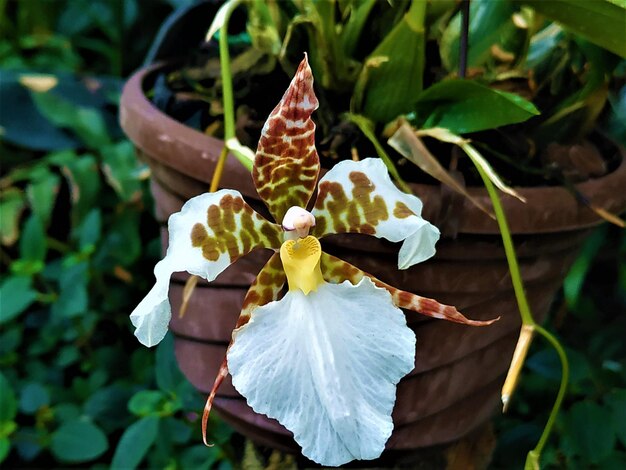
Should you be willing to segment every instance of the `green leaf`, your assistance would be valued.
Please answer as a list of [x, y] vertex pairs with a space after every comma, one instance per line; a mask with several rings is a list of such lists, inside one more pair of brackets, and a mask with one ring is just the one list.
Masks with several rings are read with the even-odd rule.
[[0, 324], [4, 324], [16, 317], [29, 307], [37, 299], [37, 292], [32, 287], [32, 278], [24, 276], [9, 276], [0, 286]]
[[56, 302], [52, 304], [52, 314], [57, 318], [73, 318], [81, 315], [88, 309], [88, 298], [87, 285], [89, 278], [88, 269], [90, 265], [86, 262], [75, 263], [64, 267], [59, 277], [59, 283], [60, 291], [59, 296]]
[[44, 225], [48, 224], [56, 200], [56, 196], [59, 190], [60, 178], [58, 175], [46, 170], [42, 175], [32, 182], [27, 188], [26, 192], [32, 209], [35, 215], [37, 215]]
[[507, 125], [525, 121], [540, 113], [533, 104], [517, 95], [493, 89], [473, 81], [465, 80], [446, 80], [430, 87], [421, 94], [418, 100], [416, 108], [416, 128], [427, 128], [440, 127], [445, 128], [456, 134], [461, 134], [496, 128]]
[[11, 443], [7, 437], [0, 437], [0, 463], [1, 463], [5, 460], [9, 453], [11, 447]]
[[626, 59], [626, 42], [624, 38], [624, 24], [626, 24], [626, 3], [622, 0], [553, 0], [549, 1], [541, 0], [515, 0], [530, 6], [538, 12], [558, 22], [575, 33], [612, 52]]
[[27, 414], [33, 414], [38, 411], [42, 407], [48, 405], [50, 402], [50, 397], [48, 391], [41, 384], [34, 382], [26, 385], [21, 392], [19, 406], [21, 411]]
[[[362, 114], [378, 123], [386, 123], [412, 110], [422, 90], [425, 55], [425, 40], [424, 19], [426, 8], [426, 2], [417, 1], [412, 3], [410, 8], [403, 18], [384, 39], [366, 60], [364, 69], [359, 78], [360, 83], [355, 88], [365, 86]], [[367, 64], [377, 58], [385, 58], [374, 67], [368, 68]]]
[[133, 144], [129, 141], [124, 141], [104, 148], [101, 153], [103, 158], [103, 170], [108, 183], [116, 192], [122, 200], [126, 201], [139, 198], [141, 194], [140, 168], [135, 153]]
[[607, 457], [613, 449], [615, 442], [615, 431], [612, 425], [612, 417], [609, 410], [591, 401], [583, 401], [574, 404], [565, 417], [566, 428], [565, 431], [570, 437], [578, 454], [591, 463], [598, 463]]
[[102, 225], [101, 211], [99, 208], [95, 208], [87, 213], [77, 231], [77, 236], [80, 250], [84, 251], [90, 247], [94, 247], [101, 237]]
[[184, 450], [181, 456], [181, 467], [186, 469], [187, 468], [197, 470], [209, 470], [219, 458], [219, 449], [216, 447], [207, 447], [203, 445], [195, 445], [197, 446], [190, 447]]
[[100, 111], [94, 108], [80, 106], [64, 99], [52, 92], [32, 92], [31, 96], [37, 107], [40, 113], [44, 115], [48, 120], [59, 127], [68, 128], [75, 132], [82, 142], [90, 149], [98, 149], [109, 144], [110, 140], [106, 124]]
[[[46, 235], [42, 224], [39, 218], [35, 215], [31, 215], [24, 225], [19, 245], [20, 251], [20, 257], [24, 260], [32, 262], [36, 264], [40, 264], [45, 260], [47, 249]], [[40, 268], [44, 268], [42, 264]]]
[[17, 401], [11, 385], [0, 371], [0, 397], [3, 397], [0, 401], [0, 423], [13, 421], [17, 413]]
[[155, 372], [157, 385], [162, 391], [170, 393], [175, 393], [186, 381], [177, 364], [174, 352], [174, 342], [172, 334], [167, 334], [157, 347], [156, 352], [156, 357]]
[[19, 233], [19, 220], [22, 212], [26, 206], [26, 202], [21, 191], [13, 188], [2, 191], [0, 203], [0, 240], [3, 245], [11, 246], [17, 240]]
[[111, 465], [111, 469], [134, 469], [141, 463], [150, 448], [156, 439], [159, 427], [159, 418], [152, 416], [148, 416], [142, 418], [127, 428], [120, 440], [115, 452]]
[[618, 389], [609, 394], [606, 398], [606, 402], [611, 411], [612, 420], [613, 422], [617, 437], [619, 439], [623, 446], [626, 446], [626, 389]]
[[128, 408], [130, 412], [138, 416], [146, 416], [160, 414], [165, 404], [168, 400], [168, 398], [163, 392], [155, 390], [142, 390], [133, 395], [128, 404]]
[[70, 185], [72, 204], [73, 204], [72, 217], [74, 225], [78, 225], [85, 215], [94, 207], [98, 205], [97, 202], [100, 192], [100, 176], [96, 159], [93, 155], [85, 154], [71, 161], [66, 165], [61, 168]]
[[50, 449], [54, 456], [61, 462], [76, 463], [91, 461], [104, 453], [108, 448], [107, 437], [101, 429], [89, 421], [79, 420], [74, 420], [64, 424], [52, 434]]

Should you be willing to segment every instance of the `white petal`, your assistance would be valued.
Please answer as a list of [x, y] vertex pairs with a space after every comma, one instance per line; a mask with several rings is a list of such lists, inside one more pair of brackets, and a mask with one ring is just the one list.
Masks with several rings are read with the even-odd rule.
[[228, 353], [228, 365], [235, 387], [247, 400], [254, 410], [276, 419], [293, 433], [305, 456], [323, 465], [337, 466], [355, 459], [374, 459], [380, 455], [393, 429], [391, 414], [395, 401], [396, 383], [414, 368], [415, 335], [407, 326], [404, 314], [394, 306], [388, 291], [376, 287], [367, 277], [355, 286], [346, 281], [341, 284], [324, 283], [315, 291], [305, 295], [299, 290], [289, 291], [283, 299], [255, 309], [250, 322], [235, 332], [233, 344]]
[[338, 163], [320, 179], [317, 199], [312, 213], [318, 223], [312, 234], [319, 237], [329, 234], [349, 232], [366, 233], [395, 242], [404, 241], [399, 253], [398, 268], [404, 269], [427, 259], [435, 254], [435, 244], [439, 237], [439, 229], [421, 217], [422, 203], [416, 196], [402, 192], [394, 185], [382, 160], [375, 158], [368, 158], [357, 162], [349, 160]]
[[[239, 257], [258, 247], [279, 248], [282, 231], [281, 227], [267, 221], [244, 202], [240, 192], [229, 190], [221, 190], [214, 193], [206, 193], [193, 198], [186, 202], [181, 211], [172, 215], [168, 221], [169, 243], [166, 255], [155, 267], [154, 273], [156, 278], [156, 284], [131, 314], [131, 321], [136, 328], [135, 334], [141, 343], [147, 346], [158, 344], [165, 336], [171, 315], [171, 309], [168, 298], [169, 280], [173, 272], [186, 271], [212, 281], [227, 267]], [[211, 239], [224, 241], [208, 254], [211, 259], [206, 257], [201, 246], [194, 244], [192, 235], [194, 227]], [[228, 216], [228, 223], [219, 224], [222, 218]], [[214, 228], [208, 224], [211, 218]]]

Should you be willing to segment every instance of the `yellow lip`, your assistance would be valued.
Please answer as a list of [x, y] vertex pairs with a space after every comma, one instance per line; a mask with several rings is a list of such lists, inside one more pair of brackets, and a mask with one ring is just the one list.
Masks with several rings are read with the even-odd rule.
[[283, 243], [280, 250], [280, 255], [288, 281], [290, 291], [300, 289], [306, 294], [312, 291], [316, 291], [319, 285], [324, 282], [320, 268], [321, 246], [318, 239], [312, 236], [308, 236], [304, 238], [296, 240], [288, 240]]

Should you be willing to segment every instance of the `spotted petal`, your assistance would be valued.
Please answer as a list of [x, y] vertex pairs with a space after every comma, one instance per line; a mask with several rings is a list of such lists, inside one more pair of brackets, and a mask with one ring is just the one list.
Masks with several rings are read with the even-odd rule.
[[431, 317], [474, 326], [486, 326], [496, 321], [501, 317], [485, 321], [471, 320], [462, 315], [455, 307], [439, 303], [438, 301], [398, 289], [383, 282], [373, 276], [342, 260], [326, 253], [322, 253], [320, 262], [324, 279], [329, 282], [338, 283], [348, 281], [355, 285], [361, 282], [363, 278], [368, 278], [378, 287], [385, 289], [391, 294], [394, 305], [401, 308], [413, 311]]
[[395, 401], [396, 383], [414, 367], [415, 336], [407, 326], [402, 311], [394, 307], [387, 291], [377, 288], [367, 277], [356, 285], [324, 283], [306, 296], [301, 290], [290, 290], [281, 301], [272, 302], [253, 311], [250, 321], [234, 333], [234, 342], [228, 353], [228, 363], [235, 388], [244, 396], [255, 411], [276, 419], [292, 432], [304, 455], [320, 464], [337, 466], [355, 459], [373, 459], [380, 455], [393, 429], [391, 414]]
[[172, 272], [185, 271], [211, 281], [235, 260], [256, 248], [280, 248], [282, 228], [266, 220], [245, 203], [239, 191], [223, 190], [213, 193], [207, 193], [190, 199], [183, 207], [180, 212], [172, 215], [169, 220], [169, 245], [165, 258], [155, 265], [156, 284], [131, 314], [131, 321], [136, 328], [135, 333], [140, 342], [147, 346], [152, 346], [160, 342], [166, 333], [171, 314], [171, 308], [168, 300], [169, 280]]
[[439, 237], [439, 230], [421, 217], [422, 203], [418, 198], [400, 191], [392, 182], [384, 164], [380, 159], [369, 158], [358, 162], [348, 160], [338, 163], [320, 180], [317, 199], [312, 213], [316, 219], [316, 226], [312, 234], [318, 237], [336, 233], [364, 233], [395, 242], [404, 241], [399, 251], [398, 268], [404, 269], [427, 259], [435, 254], [435, 244]]
[[289, 87], [279, 103], [271, 113], [264, 126], [258, 146], [253, 171], [253, 178], [260, 197], [265, 202], [276, 221], [281, 222], [288, 209], [292, 206], [306, 207], [313, 193], [319, 173], [319, 160], [314, 141], [315, 125], [310, 116], [319, 105], [313, 90], [313, 76], [305, 55]]

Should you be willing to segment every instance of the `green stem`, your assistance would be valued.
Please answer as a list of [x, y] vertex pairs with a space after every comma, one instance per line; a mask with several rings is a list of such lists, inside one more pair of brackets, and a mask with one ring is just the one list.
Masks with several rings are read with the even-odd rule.
[[549, 417], [542, 434], [534, 450], [533, 451], [538, 455], [540, 455], [548, 439], [560, 408], [566, 392], [568, 381], [569, 383], [569, 366], [567, 356], [564, 349], [556, 338], [556, 337], [539, 325], [535, 325], [535, 330], [549, 342], [556, 351], [561, 362], [562, 370], [562, 375], [559, 390]]
[[[485, 172], [479, 165], [475, 165], [484, 183], [492, 203], [504, 246], [505, 252], [515, 294], [523, 325], [536, 325], [531, 312], [525, 293], [522, 278], [506, 216], [502, 207], [497, 190]], [[461, 146], [469, 156], [472, 151], [477, 152], [469, 143], [462, 143]]]
[[240, 4], [242, 0], [231, 1], [225, 15], [224, 21], [220, 29], [219, 47], [221, 72], [223, 95], [224, 121], [224, 140], [226, 141], [231, 138], [235, 137], [234, 94], [233, 96], [232, 77], [228, 44], [228, 26], [230, 17], [232, 13]]
[[[534, 321], [525, 293], [517, 259], [505, 214], [495, 187], [481, 166], [475, 164], [491, 199], [503, 242], [515, 293], [523, 324], [531, 327], [546, 339], [558, 353], [562, 368], [562, 376], [558, 393], [544, 429], [535, 449], [529, 452], [527, 462], [527, 468], [538, 467], [541, 453], [549, 437], [564, 398], [569, 378], [569, 366], [566, 354], [557, 338]], [[476, 150], [468, 143], [463, 143], [461, 146], [471, 159], [471, 152]]]

